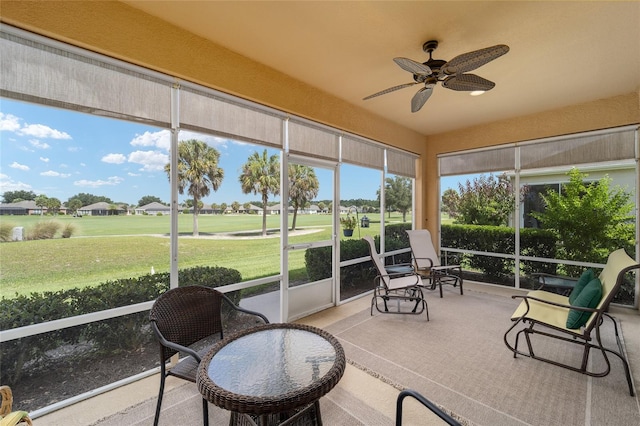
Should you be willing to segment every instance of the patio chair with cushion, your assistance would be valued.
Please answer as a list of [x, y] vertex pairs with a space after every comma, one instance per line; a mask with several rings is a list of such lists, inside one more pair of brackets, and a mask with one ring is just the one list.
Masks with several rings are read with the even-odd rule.
[[430, 282], [427, 288], [433, 290], [437, 287], [440, 293], [440, 297], [443, 297], [442, 285], [447, 284], [455, 287], [459, 285], [460, 293], [463, 296], [463, 282], [460, 265], [442, 265], [432, 242], [430, 231], [424, 229], [418, 230], [410, 230], [406, 231], [409, 237], [413, 262], [417, 273]]
[[[150, 310], [151, 325], [159, 341], [160, 347], [160, 366], [161, 370], [159, 394], [154, 421], [154, 425], [158, 425], [166, 377], [170, 375], [195, 383], [196, 382], [197, 368], [202, 358], [212, 345], [224, 337], [224, 329], [229, 330], [233, 324], [237, 329], [270, 322], [264, 315], [238, 307], [227, 296], [212, 288], [201, 286], [186, 286], [169, 290], [158, 297]], [[177, 353], [187, 355], [170, 368], [165, 364]], [[208, 425], [208, 403], [203, 398], [203, 408], [204, 424]], [[227, 316], [223, 315], [223, 300], [231, 311]], [[248, 318], [244, 326], [238, 327], [240, 316]], [[229, 321], [224, 321], [229, 316]]]
[[33, 425], [32, 421], [26, 411], [12, 411], [13, 397], [11, 387], [2, 385], [0, 388], [1, 405], [0, 406], [0, 426], [30, 425]]
[[[376, 269], [378, 274], [375, 278], [374, 294], [371, 303], [371, 312], [372, 316], [374, 306], [380, 313], [420, 314], [424, 311], [427, 315], [427, 321], [429, 318], [428, 307], [423, 294], [421, 286], [421, 277], [415, 271], [396, 273], [390, 273], [386, 271], [384, 265], [379, 256], [376, 249], [374, 240], [370, 236], [366, 236], [362, 239], [368, 243], [372, 261]], [[390, 311], [391, 302], [395, 302], [392, 307]], [[381, 302], [383, 309], [379, 306]]]
[[[523, 299], [511, 318], [514, 323], [504, 335], [504, 342], [515, 356], [522, 355], [594, 377], [603, 377], [609, 374], [611, 366], [607, 353], [615, 354], [622, 361], [628, 383], [630, 394], [635, 396], [628, 363], [619, 333], [616, 320], [608, 311], [610, 303], [623, 283], [627, 273], [640, 267], [622, 248], [611, 253], [604, 268], [598, 276], [594, 276], [591, 270], [585, 271], [577, 282], [571, 294], [567, 296], [543, 290], [530, 291], [525, 295], [513, 295], [514, 299], [519, 298]], [[583, 346], [582, 358], [580, 367], [543, 357], [534, 351], [532, 335], [537, 335]], [[600, 327], [606, 317], [612, 320], [618, 351], [603, 346]], [[595, 372], [588, 369], [591, 349], [596, 349], [602, 353], [606, 366], [603, 371]], [[523, 334], [528, 348], [526, 352], [518, 349], [519, 339]], [[515, 335], [515, 340], [508, 335], [519, 326], [520, 328]]]

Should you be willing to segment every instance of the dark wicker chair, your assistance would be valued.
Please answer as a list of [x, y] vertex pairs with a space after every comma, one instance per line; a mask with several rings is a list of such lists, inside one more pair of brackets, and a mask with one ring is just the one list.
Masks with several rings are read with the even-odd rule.
[[[154, 422], [156, 426], [159, 419], [166, 377], [170, 375], [195, 383], [198, 366], [203, 356], [213, 344], [224, 337], [224, 330], [231, 331], [269, 322], [264, 315], [238, 307], [225, 295], [210, 287], [198, 286], [187, 286], [172, 289], [159, 296], [150, 310], [151, 325], [159, 341], [160, 351], [161, 380]], [[176, 353], [187, 355], [175, 365], [169, 368], [166, 363]], [[208, 403], [203, 398], [203, 411], [204, 425], [208, 425]], [[242, 324], [242, 317], [250, 319]]]

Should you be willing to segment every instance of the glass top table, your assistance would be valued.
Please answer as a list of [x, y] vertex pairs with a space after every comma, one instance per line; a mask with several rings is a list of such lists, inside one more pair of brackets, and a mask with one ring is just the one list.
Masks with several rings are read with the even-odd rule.
[[301, 324], [280, 323], [263, 325], [236, 333], [217, 343], [203, 358], [198, 369], [197, 380], [198, 388], [206, 400], [222, 408], [238, 413], [254, 414], [258, 417], [278, 413], [290, 413], [300, 408], [314, 405], [319, 418], [319, 398], [328, 392], [338, 383], [344, 372], [346, 360], [343, 348], [334, 336], [321, 329]]

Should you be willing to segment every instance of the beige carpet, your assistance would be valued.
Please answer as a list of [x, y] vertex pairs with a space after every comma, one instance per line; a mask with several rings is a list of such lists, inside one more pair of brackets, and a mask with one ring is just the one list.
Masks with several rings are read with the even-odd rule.
[[[343, 345], [349, 362], [345, 376], [335, 389], [320, 400], [324, 425], [353, 425], [380, 426], [393, 424], [396, 392], [379, 393], [386, 399], [377, 401], [371, 396], [376, 384], [353, 375], [380, 378], [374, 382], [401, 389], [408, 388], [416, 390], [466, 423], [472, 425], [640, 425], [640, 405], [638, 399], [629, 396], [621, 362], [615, 357], [611, 357], [612, 373], [604, 378], [593, 378], [524, 357], [514, 358], [502, 340], [517, 302], [509, 298], [466, 290], [463, 297], [455, 292], [446, 292], [443, 299], [437, 298], [437, 292], [427, 294], [431, 319], [428, 323], [425, 316], [369, 315], [369, 310], [360, 311], [323, 327], [337, 337]], [[200, 397], [194, 385], [186, 383], [166, 393], [160, 425], [202, 425]], [[152, 425], [156, 400], [152, 398], [93, 424], [97, 426], [122, 425]], [[546, 343], [539, 348], [547, 354], [578, 363], [582, 354], [570, 345], [557, 345]], [[227, 424], [229, 413], [210, 404], [210, 425]], [[418, 407], [419, 421], [409, 421], [404, 424], [441, 424]], [[603, 328], [603, 336], [613, 345], [612, 326]], [[594, 353], [592, 361], [596, 368], [603, 362], [600, 355]], [[367, 389], [358, 389], [359, 383], [366, 383]], [[639, 348], [631, 347], [629, 351], [638, 352]]]
[[[604, 378], [594, 378], [524, 357], [514, 358], [503, 342], [503, 334], [511, 324], [509, 319], [518, 302], [504, 297], [469, 291], [463, 296], [449, 291], [442, 300], [434, 292], [427, 295], [431, 320], [427, 323], [423, 317], [377, 314], [372, 317], [365, 311], [328, 326], [327, 330], [339, 338], [350, 361], [378, 374], [399, 387], [417, 390], [437, 404], [474, 424], [485, 425], [640, 425], [640, 409], [637, 397], [630, 397], [621, 361], [611, 355], [612, 372]], [[555, 344], [546, 339], [539, 348], [540, 353], [579, 365], [582, 355], [577, 345]], [[612, 326], [605, 326], [602, 333], [611, 347], [615, 347]], [[601, 355], [593, 352], [591, 361], [596, 369], [605, 363]]]
[[[322, 418], [325, 425], [365, 426], [378, 425], [393, 425], [393, 420], [370, 406], [357, 395], [340, 387], [336, 387], [327, 395], [320, 400]], [[184, 384], [166, 393], [163, 403], [163, 408], [159, 422], [161, 426], [202, 425], [202, 411], [201, 398], [194, 384], [184, 382]], [[155, 412], [156, 399], [154, 398], [115, 414], [93, 424], [93, 426], [133, 426], [152, 425]], [[209, 425], [229, 425], [229, 412], [209, 404]]]

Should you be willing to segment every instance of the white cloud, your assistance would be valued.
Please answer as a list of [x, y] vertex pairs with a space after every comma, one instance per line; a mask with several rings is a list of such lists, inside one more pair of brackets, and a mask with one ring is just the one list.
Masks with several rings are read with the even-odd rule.
[[[14, 115], [0, 112], [0, 131], [8, 131], [23, 136], [29, 136], [37, 138], [60, 139], [72, 139], [72, 137], [66, 132], [54, 129], [44, 124], [21, 124], [22, 119]], [[41, 142], [31, 140], [32, 144]], [[41, 147], [36, 145], [34, 146]]]
[[28, 190], [32, 189], [31, 185], [21, 182], [15, 182], [12, 178], [5, 174], [0, 174], [0, 192], [4, 193], [5, 192], [9, 191]]
[[210, 146], [226, 146], [229, 139], [208, 135], [204, 135], [200, 133], [197, 133], [189, 131], [180, 131], [179, 136], [179, 140], [182, 141], [193, 139], [204, 141], [206, 143]]
[[22, 135], [33, 136], [39, 138], [62, 139], [72, 139], [70, 135], [64, 132], [54, 129], [42, 124], [28, 124], [17, 131], [17, 133]]
[[93, 181], [87, 180], [83, 180], [75, 181], [73, 185], [78, 186], [96, 188], [104, 186], [114, 186], [120, 184], [125, 180], [123, 178], [115, 176], [107, 178], [107, 180], [97, 180]]
[[140, 176], [142, 175], [138, 173], [138, 174], [130, 172], [126, 173], [129, 175], [127, 176], [136, 177]]
[[48, 171], [40, 173], [41, 176], [54, 177], [58, 177], [65, 178], [70, 176], [70, 174], [65, 174], [61, 173], [51, 170]]
[[103, 157], [102, 157], [101, 161], [112, 164], [121, 164], [127, 161], [127, 157], [125, 155], [116, 153], [110, 153]]
[[40, 157], [39, 159], [44, 162], [46, 163], [50, 161], [49, 158], [44, 157]]
[[[153, 147], [168, 151], [170, 150], [171, 138], [171, 133], [168, 129], [155, 132], [148, 132], [148, 131], [141, 135], [137, 135], [130, 143], [132, 146]], [[181, 130], [179, 134], [179, 140], [181, 141], [195, 139], [203, 141], [212, 146], [226, 146], [228, 139], [207, 135], [190, 131]]]
[[169, 151], [170, 147], [171, 136], [171, 132], [168, 130], [162, 130], [157, 132], [150, 132], [148, 131], [141, 135], [138, 135], [129, 143], [133, 146], [155, 147]]
[[135, 151], [130, 153], [128, 157], [128, 162], [144, 165], [140, 170], [150, 172], [153, 171], [160, 171], [164, 170], [165, 165], [169, 162], [169, 156], [158, 151]]
[[38, 140], [33, 139], [28, 142], [34, 147], [40, 149], [46, 149], [51, 148], [49, 147], [51, 146], [46, 143], [41, 142]]
[[15, 132], [20, 128], [19, 118], [13, 115], [0, 112], [0, 131], [4, 131]]
[[10, 166], [12, 168], [20, 170], [27, 171], [31, 169], [26, 165], [23, 165], [18, 163], [14, 161]]

